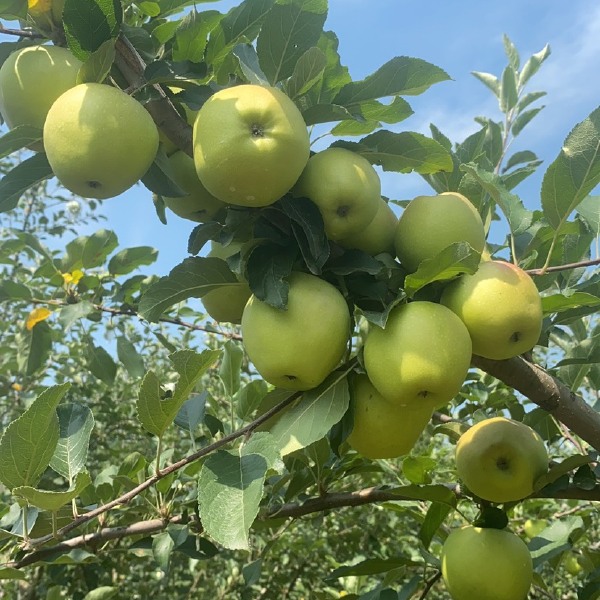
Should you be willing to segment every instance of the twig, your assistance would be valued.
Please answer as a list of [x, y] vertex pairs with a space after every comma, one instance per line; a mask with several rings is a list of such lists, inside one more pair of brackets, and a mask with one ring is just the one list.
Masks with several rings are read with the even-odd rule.
[[441, 570], [439, 571], [427, 581], [424, 589], [421, 595], [419, 596], [419, 600], [424, 600], [435, 584], [439, 581], [442, 576]]
[[555, 272], [579, 268], [584, 268], [590, 266], [600, 265], [600, 258], [595, 259], [583, 261], [561, 265], [552, 266], [544, 268], [532, 269], [524, 271], [532, 276], [536, 276], [543, 275], [550, 272]]
[[30, 30], [16, 29], [6, 28], [0, 24], [0, 34], [4, 34], [14, 36], [25, 38], [36, 39], [45, 39], [45, 36], [37, 32]]

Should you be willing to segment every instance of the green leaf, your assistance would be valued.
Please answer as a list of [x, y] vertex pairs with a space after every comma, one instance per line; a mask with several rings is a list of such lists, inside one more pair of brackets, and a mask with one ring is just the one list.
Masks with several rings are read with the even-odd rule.
[[26, 148], [32, 144], [42, 139], [42, 130], [36, 127], [29, 125], [20, 125], [6, 132], [0, 139], [0, 160], [21, 149]]
[[592, 112], [586, 119], [574, 127], [567, 137], [558, 156], [545, 173], [542, 184], [542, 206], [546, 219], [555, 230], [559, 229], [571, 213], [577, 206], [600, 182], [600, 107]]
[[170, 359], [176, 372], [180, 375], [171, 397], [164, 399], [158, 378], [152, 371], [148, 372], [142, 381], [136, 405], [139, 419], [145, 429], [159, 438], [173, 421], [184, 403], [188, 398], [199, 380], [210, 367], [217, 361], [221, 354], [220, 350], [206, 350], [199, 354], [191, 350], [181, 350], [170, 355]]
[[397, 557], [389, 559], [373, 558], [366, 559], [351, 565], [338, 567], [326, 577], [326, 581], [333, 581], [337, 579], [348, 577], [360, 577], [379, 574], [388, 572], [392, 570], [408, 566], [417, 566], [419, 563], [407, 557]]
[[332, 373], [320, 386], [303, 394], [301, 398], [289, 408], [285, 410], [270, 430], [283, 456], [303, 448], [324, 437], [334, 424], [338, 423], [348, 409], [350, 399], [346, 371]]
[[[84, 600], [110, 600], [117, 595], [119, 591], [119, 587], [109, 586], [101, 586], [87, 593], [83, 599]], [[144, 4], [151, 4], [149, 3], [141, 3]]]
[[515, 70], [512, 66], [508, 65], [503, 72], [501, 82], [501, 92], [499, 100], [500, 104], [500, 109], [505, 113], [509, 112], [510, 110], [514, 108], [518, 100], [517, 81], [517, 76]]
[[204, 419], [206, 402], [209, 395], [206, 390], [198, 394], [192, 394], [189, 399], [184, 402], [174, 419], [174, 423], [179, 427], [186, 430], [193, 436], [196, 428]]
[[525, 64], [519, 76], [519, 87], [523, 87], [532, 76], [538, 71], [542, 64], [549, 56], [551, 52], [550, 46], [546, 45], [541, 51], [531, 56]]
[[507, 171], [519, 164], [529, 163], [537, 161], [538, 158], [536, 154], [531, 151], [526, 150], [518, 152], [512, 155], [506, 163], [503, 169], [503, 173]]
[[28, 576], [24, 572], [18, 569], [10, 567], [2, 567], [0, 570], [0, 580], [26, 580]]
[[366, 101], [356, 106], [351, 106], [347, 107], [354, 119], [343, 121], [333, 128], [331, 133], [336, 136], [349, 135], [360, 135], [372, 132], [381, 126], [381, 122], [390, 123], [397, 123], [409, 117], [413, 112], [409, 104], [402, 98], [398, 96], [393, 99], [392, 103], [388, 104], [384, 104], [376, 100], [370, 101]]
[[169, 572], [170, 563], [173, 550], [174, 550], [175, 544], [173, 539], [169, 532], [163, 532], [153, 536], [152, 546], [152, 550], [154, 558], [161, 570], [165, 573]]
[[233, 340], [229, 340], [222, 346], [223, 354], [221, 364], [219, 371], [219, 376], [224, 387], [227, 396], [231, 397], [239, 390], [240, 382], [241, 368], [244, 356], [244, 352], [241, 346]]
[[110, 260], [108, 266], [109, 273], [113, 275], [122, 275], [130, 273], [141, 266], [153, 264], [156, 260], [158, 255], [158, 251], [150, 246], [142, 246], [138, 247], [128, 248], [122, 250], [113, 256]]
[[252, 416], [263, 400], [268, 392], [268, 385], [264, 380], [258, 379], [250, 382], [240, 388], [234, 397], [235, 411], [237, 416], [244, 421], [248, 421]]
[[215, 257], [190, 257], [172, 269], [168, 276], [163, 277], [157, 282], [149, 287], [140, 300], [139, 312], [142, 317], [151, 322], [158, 320], [165, 310], [178, 303], [192, 297], [199, 298], [213, 289], [228, 284], [239, 284], [238, 279], [223, 260]]
[[413, 297], [415, 293], [427, 285], [435, 281], [446, 281], [464, 273], [472, 274], [477, 271], [481, 258], [480, 253], [475, 250], [466, 242], [457, 242], [444, 249], [433, 258], [423, 261], [414, 273], [407, 275], [404, 286], [405, 291], [408, 297]]
[[19, 370], [27, 375], [32, 375], [44, 367], [52, 349], [52, 330], [46, 321], [35, 324], [31, 331], [24, 331], [18, 339], [18, 346], [17, 363]]
[[118, 36], [122, 21], [123, 11], [120, 0], [66, 0], [63, 15], [63, 21], [67, 42], [70, 50], [80, 61], [85, 62], [90, 55], [101, 47], [103, 43]]
[[585, 530], [585, 526], [582, 518], [578, 516], [570, 516], [559, 520], [554, 520], [553, 524], [545, 529], [542, 536], [534, 537], [528, 545], [533, 561], [534, 569], [537, 569], [540, 565], [568, 549], [572, 548], [572, 541], [579, 534]]
[[442, 69], [421, 59], [403, 56], [393, 58], [363, 80], [347, 83], [333, 99], [333, 103], [345, 106], [356, 104], [366, 101], [390, 96], [403, 95], [416, 95], [420, 94], [436, 83], [450, 79], [449, 75]]
[[585, 464], [592, 462], [592, 457], [588, 455], [573, 455], [568, 457], [559, 463], [552, 466], [549, 471], [537, 479], [534, 485], [534, 491], [537, 492], [541, 490], [546, 486], [554, 482], [564, 475], [575, 469], [580, 467]]
[[21, 486], [35, 485], [49, 464], [55, 450], [59, 437], [59, 425], [56, 408], [70, 387], [68, 383], [46, 388], [22, 415], [8, 425], [0, 439], [0, 481], [10, 489]]
[[87, 471], [77, 473], [74, 481], [67, 491], [52, 491], [42, 490], [29, 486], [20, 486], [13, 489], [12, 492], [15, 496], [25, 499], [29, 504], [48, 511], [56, 512], [63, 506], [79, 496], [86, 487], [91, 484], [91, 477]]
[[82, 249], [81, 260], [83, 268], [88, 269], [102, 266], [108, 256], [118, 245], [118, 239], [115, 233], [109, 230], [102, 229], [83, 239], [84, 243]]
[[414, 484], [427, 484], [431, 482], [430, 472], [435, 469], [437, 462], [430, 457], [422, 456], [408, 456], [402, 460], [402, 472], [409, 481]]
[[198, 498], [200, 515], [204, 529], [214, 540], [229, 549], [249, 549], [249, 530], [257, 515], [264, 488], [264, 482], [269, 466], [269, 460], [261, 454], [255, 453], [253, 448], [243, 445], [232, 451], [219, 451], [209, 456], [203, 465], [198, 480]]
[[540, 92], [533, 92], [523, 95], [519, 101], [516, 108], [519, 114], [528, 106], [539, 99], [547, 95], [548, 94], [542, 91]]
[[373, 164], [381, 166], [384, 171], [394, 171], [404, 173], [415, 171], [420, 174], [435, 173], [439, 171], [453, 171], [453, 162], [450, 153], [439, 143], [421, 134], [413, 132], [404, 132], [396, 133], [385, 130], [380, 130], [361, 139], [358, 143], [344, 142], [335, 142], [332, 146], [345, 147], [362, 155]]
[[479, 72], [473, 71], [472, 74], [474, 76], [493, 92], [498, 99], [500, 97], [501, 89], [500, 82], [498, 78], [492, 74], [484, 72]]
[[86, 347], [87, 355], [88, 367], [91, 373], [107, 385], [112, 385], [116, 376], [117, 366], [108, 352], [102, 346], [96, 346], [90, 339]]
[[95, 311], [94, 305], [85, 299], [79, 302], [61, 307], [58, 318], [58, 321], [64, 331], [68, 331], [72, 327], [74, 323], [83, 318], [84, 318]]
[[28, 11], [28, 4], [27, 0], [0, 0], [0, 18], [7, 19], [25, 19]]
[[505, 33], [503, 36], [503, 41], [505, 53], [509, 61], [510, 66], [516, 71], [518, 71], [520, 64], [520, 57], [517, 49], [513, 43]]
[[262, 69], [272, 85], [291, 76], [298, 61], [307, 50], [318, 43], [327, 15], [327, 0], [286, 0], [273, 6], [265, 18], [257, 42], [257, 51]]
[[523, 129], [545, 106], [541, 106], [533, 109], [528, 110], [521, 113], [514, 122], [511, 129], [513, 136], [517, 136]]
[[145, 372], [144, 359], [137, 351], [133, 343], [124, 336], [119, 336], [117, 339], [117, 356], [126, 369], [130, 376], [137, 379], [143, 377]]
[[582, 216], [596, 236], [600, 236], [600, 196], [587, 196], [578, 206], [576, 210]]
[[70, 481], [78, 474], [85, 469], [91, 432], [94, 426], [94, 419], [92, 411], [85, 405], [73, 403], [67, 403], [57, 407], [56, 411], [59, 419], [59, 439], [49, 466], [55, 471]]
[[0, 282], [0, 302], [11, 300], [30, 300], [32, 297], [32, 293], [29, 287], [18, 282], [13, 281], [9, 279], [6, 279]]
[[419, 538], [426, 549], [428, 548], [436, 533], [448, 515], [454, 508], [450, 505], [436, 502], [432, 502], [428, 509], [423, 522], [419, 531]]
[[6, 174], [0, 181], [0, 213], [10, 211], [16, 207], [21, 196], [30, 188], [51, 177], [53, 174], [52, 170], [47, 160], [45, 153], [38, 153], [21, 162]]
[[440, 484], [426, 485], [422, 485], [410, 484], [412, 485], [402, 486], [390, 489], [389, 491], [399, 496], [399, 498], [417, 500], [437, 502], [449, 505], [455, 507], [457, 503], [457, 499], [455, 494], [450, 488]]
[[239, 44], [234, 47], [232, 51], [233, 54], [238, 60], [243, 74], [249, 83], [257, 85], [268, 85], [268, 81], [266, 76], [262, 71], [260, 67], [256, 51], [252, 45], [247, 43], [245, 44]]
[[476, 165], [472, 163], [465, 165], [461, 165], [461, 170], [471, 175], [492, 198], [500, 208], [507, 220], [511, 231], [514, 236], [524, 232], [532, 222], [533, 214], [525, 208], [519, 197], [509, 192], [502, 184], [498, 175], [481, 169]]
[[109, 39], [104, 42], [93, 52], [90, 55], [80, 68], [77, 77], [77, 84], [92, 82], [93, 83], [102, 83], [107, 78], [109, 74], [116, 56], [115, 43], [116, 39]]
[[217, 26], [222, 16], [218, 11], [209, 11], [197, 12], [194, 7], [181, 21], [175, 32], [175, 38], [172, 53], [172, 59], [175, 61], [189, 61], [197, 63], [202, 61], [207, 43], [209, 33]]
[[308, 49], [297, 61], [292, 74], [289, 79], [285, 82], [285, 91], [290, 98], [294, 99], [308, 92], [318, 81], [322, 79], [327, 63], [327, 59], [323, 51], [319, 48], [315, 46]]
[[549, 314], [556, 313], [584, 306], [600, 306], [600, 298], [591, 294], [584, 292], [575, 292], [571, 294], [555, 294], [542, 297], [542, 307], [544, 314]]

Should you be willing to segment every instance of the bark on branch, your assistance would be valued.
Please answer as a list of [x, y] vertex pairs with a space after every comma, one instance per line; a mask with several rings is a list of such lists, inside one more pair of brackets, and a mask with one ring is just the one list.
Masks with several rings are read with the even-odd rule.
[[515, 389], [564, 424], [574, 433], [589, 444], [595, 449], [600, 451], [600, 415], [581, 398], [561, 382], [553, 377], [539, 366], [529, 362], [521, 357], [498, 361], [473, 355], [472, 364], [500, 380]]

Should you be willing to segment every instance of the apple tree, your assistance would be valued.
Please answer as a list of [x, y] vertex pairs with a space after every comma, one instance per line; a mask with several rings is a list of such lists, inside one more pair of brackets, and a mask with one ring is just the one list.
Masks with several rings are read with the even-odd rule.
[[[550, 54], [548, 46], [523, 61], [510, 39], [504, 38], [507, 63], [502, 74], [474, 73], [498, 100], [499, 114], [476, 118], [479, 130], [463, 140], [451, 140], [432, 123], [429, 136], [402, 128], [413, 111], [408, 100], [451, 78], [444, 69], [416, 57], [395, 56], [362, 80], [353, 80], [327, 21], [327, 0], [245, 0], [225, 13], [188, 0], [0, 0], [0, 108], [5, 124], [0, 141], [0, 403], [0, 598], [92, 599], [149, 597], [425, 599], [505, 598], [599, 598], [600, 401], [599, 261], [600, 201], [593, 193], [600, 180], [600, 107], [574, 126], [546, 170], [533, 151], [509, 149], [543, 107], [530, 83]], [[188, 256], [165, 273], [156, 272], [157, 251], [151, 245], [122, 247], [103, 211], [104, 203], [134, 185], [148, 198], [148, 213], [127, 219], [159, 219], [167, 235], [175, 219], [187, 219], [190, 238], [175, 241]], [[382, 180], [419, 174], [432, 191], [413, 200], [386, 198]], [[520, 184], [539, 177], [541, 200], [519, 196]]]

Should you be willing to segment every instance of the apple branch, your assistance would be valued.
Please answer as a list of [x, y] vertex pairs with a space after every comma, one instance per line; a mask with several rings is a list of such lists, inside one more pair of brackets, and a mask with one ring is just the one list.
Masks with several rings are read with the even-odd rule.
[[560, 265], [551, 266], [544, 269], [545, 268], [530, 269], [525, 272], [532, 276], [543, 275], [550, 272], [557, 272], [561, 271], [574, 269], [579, 268], [587, 268], [585, 267], [600, 265], [600, 258]]
[[497, 361], [473, 355], [472, 364], [500, 380], [515, 389], [564, 424], [572, 431], [596, 450], [600, 450], [600, 414], [564, 384], [540, 367], [520, 357]]

